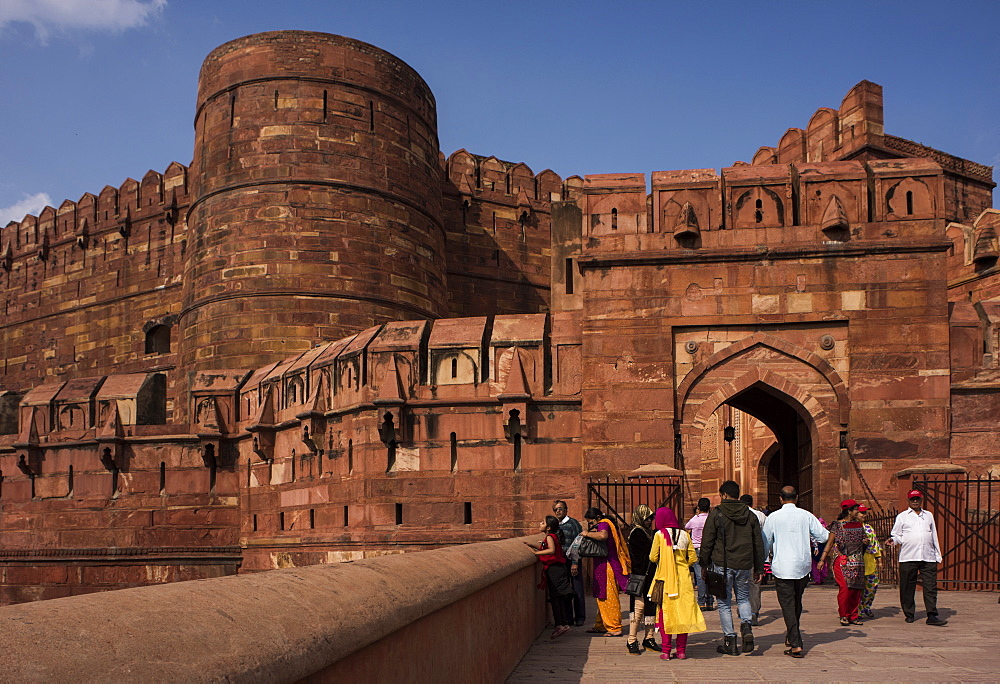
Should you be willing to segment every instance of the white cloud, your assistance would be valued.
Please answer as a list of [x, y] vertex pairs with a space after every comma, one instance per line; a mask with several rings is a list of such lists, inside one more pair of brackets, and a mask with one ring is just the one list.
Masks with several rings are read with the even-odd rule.
[[45, 193], [36, 193], [8, 207], [0, 208], [0, 228], [4, 227], [11, 221], [20, 221], [28, 214], [37, 215], [47, 206], [51, 204], [51, 199], [49, 195]]
[[51, 31], [78, 29], [98, 31], [120, 31], [144, 25], [154, 16], [160, 13], [167, 4], [167, 0], [1, 0], [0, 5], [0, 28], [15, 22], [27, 23], [33, 26], [39, 39], [44, 42]]

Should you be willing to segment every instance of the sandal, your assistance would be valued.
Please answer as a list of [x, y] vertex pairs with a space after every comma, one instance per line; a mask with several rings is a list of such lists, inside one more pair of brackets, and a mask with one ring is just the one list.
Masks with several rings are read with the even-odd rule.
[[606, 634], [608, 630], [594, 628], [586, 629], [586, 633], [597, 634]]
[[783, 650], [784, 655], [789, 656], [793, 658], [804, 658], [804, 654], [802, 650], [795, 651], [790, 648], [784, 651]]
[[623, 633], [619, 633], [605, 632], [602, 636], [606, 638], [611, 638], [622, 637]]
[[850, 626], [851, 622], [849, 618], [845, 617], [841, 617], [840, 620], [840, 625], [843, 626]]
[[550, 639], [555, 639], [565, 634], [572, 629], [568, 626], [560, 626], [554, 631], [550, 637]]
[[865, 623], [859, 619], [854, 619], [849, 621], [849, 624], [854, 625], [861, 626]]

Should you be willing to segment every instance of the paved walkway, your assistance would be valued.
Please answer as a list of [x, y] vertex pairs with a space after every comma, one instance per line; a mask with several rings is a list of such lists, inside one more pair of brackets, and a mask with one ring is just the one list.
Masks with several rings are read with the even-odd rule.
[[[917, 622], [904, 623], [895, 586], [882, 586], [875, 600], [875, 618], [858, 627], [840, 627], [837, 615], [835, 586], [810, 586], [806, 591], [802, 621], [806, 658], [793, 659], [783, 655], [784, 628], [773, 587], [763, 587], [761, 625], [754, 629], [757, 647], [753, 653], [738, 657], [718, 655], [714, 649], [721, 639], [717, 612], [705, 612], [708, 631], [690, 636], [687, 661], [660, 661], [658, 653], [644, 652], [640, 657], [627, 654], [624, 638], [605, 638], [585, 633], [583, 626], [554, 641], [548, 639], [552, 627], [544, 631], [507, 681], [511, 682], [714, 681], [878, 681], [901, 682], [950, 681], [1000, 681], [1000, 607], [997, 593], [939, 592], [940, 615], [950, 621], [947, 627], [926, 626], [919, 590], [917, 596]], [[588, 615], [596, 614], [592, 600]]]

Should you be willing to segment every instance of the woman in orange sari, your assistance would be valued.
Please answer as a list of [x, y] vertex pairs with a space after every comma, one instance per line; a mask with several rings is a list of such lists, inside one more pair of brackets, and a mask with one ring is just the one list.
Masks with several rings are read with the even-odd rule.
[[607, 542], [608, 556], [594, 559], [593, 595], [597, 599], [598, 613], [594, 627], [587, 631], [591, 633], [598, 633], [608, 637], [622, 637], [621, 607], [619, 593], [625, 589], [631, 569], [628, 547], [616, 525], [597, 508], [588, 508], [583, 518], [589, 523], [590, 529], [580, 534], [585, 537]]

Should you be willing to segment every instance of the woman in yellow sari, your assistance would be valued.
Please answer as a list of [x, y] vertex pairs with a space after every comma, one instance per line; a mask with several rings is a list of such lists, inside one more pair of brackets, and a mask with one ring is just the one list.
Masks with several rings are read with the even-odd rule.
[[619, 593], [625, 589], [631, 569], [628, 547], [616, 525], [598, 509], [593, 507], [587, 509], [584, 515], [585, 520], [589, 523], [590, 529], [581, 533], [582, 536], [607, 542], [608, 556], [594, 559], [593, 594], [597, 600], [598, 614], [593, 628], [586, 631], [593, 633], [598, 633], [608, 637], [622, 637], [621, 607]]
[[690, 565], [698, 560], [689, 533], [681, 527], [672, 509], [662, 506], [655, 513], [655, 526], [657, 530], [650, 553], [650, 560], [658, 563], [650, 594], [658, 591], [658, 584], [662, 590], [662, 599], [658, 613], [658, 625], [661, 635], [661, 659], [667, 660], [671, 659], [672, 635], [676, 635], [676, 659], [687, 659], [686, 648], [689, 633], [705, 631], [706, 627], [702, 612], [697, 603], [690, 575]]

